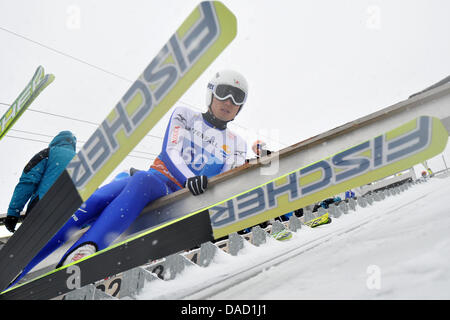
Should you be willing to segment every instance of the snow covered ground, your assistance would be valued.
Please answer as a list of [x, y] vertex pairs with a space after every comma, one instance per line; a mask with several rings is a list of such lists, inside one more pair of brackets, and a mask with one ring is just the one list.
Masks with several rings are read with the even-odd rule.
[[228, 255], [220, 250], [209, 267], [203, 268], [196, 266], [188, 267], [173, 280], [148, 282], [137, 299], [213, 299], [230, 300], [265, 299], [269, 300], [286, 299], [450, 299], [450, 178], [431, 178], [427, 183], [416, 185], [398, 195], [389, 197], [366, 208], [357, 207], [357, 211], [333, 220], [331, 224], [312, 229], [304, 227], [295, 234], [290, 241], [280, 242], [272, 239], [260, 247], [256, 247], [246, 242], [243, 250], [236, 256]]

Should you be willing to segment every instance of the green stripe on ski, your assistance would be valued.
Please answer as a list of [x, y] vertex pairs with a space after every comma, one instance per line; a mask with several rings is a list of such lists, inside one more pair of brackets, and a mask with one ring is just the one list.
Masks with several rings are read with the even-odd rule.
[[200, 75], [234, 38], [237, 32], [237, 22], [235, 16], [221, 3], [217, 1], [204, 1], [194, 10], [161, 50], [157, 56], [149, 65], [98, 129], [69, 164], [67, 169], [83, 201], [87, 199], [127, 155], [168, 111]]
[[25, 88], [20, 94], [17, 98], [0, 119], [0, 140], [4, 137], [9, 130], [21, 116], [25, 111], [37, 97], [55, 78], [53, 74], [45, 75], [43, 66], [39, 66], [35, 72], [32, 78]]

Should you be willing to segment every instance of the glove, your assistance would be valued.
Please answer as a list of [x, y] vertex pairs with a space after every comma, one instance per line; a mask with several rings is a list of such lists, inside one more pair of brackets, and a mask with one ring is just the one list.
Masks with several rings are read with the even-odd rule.
[[136, 172], [143, 171], [132, 167], [131, 167], [129, 171], [130, 172], [130, 176], [133, 176]]
[[266, 143], [260, 140], [257, 140], [253, 143], [252, 148], [253, 152], [258, 156], [256, 157], [261, 157], [270, 155], [272, 153], [271, 151], [266, 149]]
[[13, 232], [11, 233], [15, 232], [15, 227], [19, 219], [20, 218], [13, 216], [9, 215], [5, 218], [4, 223], [4, 224], [8, 231]]
[[258, 156], [262, 155], [261, 154], [261, 151], [265, 148], [266, 144], [266, 143], [260, 140], [257, 140], [253, 143], [252, 148], [253, 152]]
[[202, 175], [204, 176], [195, 176], [187, 179], [185, 187], [187, 187], [194, 196], [201, 194], [206, 190], [208, 181], [207, 176]]

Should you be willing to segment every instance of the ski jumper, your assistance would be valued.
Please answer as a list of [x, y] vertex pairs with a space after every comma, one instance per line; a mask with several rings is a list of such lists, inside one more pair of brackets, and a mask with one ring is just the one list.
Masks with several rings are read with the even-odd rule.
[[85, 244], [93, 244], [98, 251], [107, 247], [130, 226], [144, 208], [152, 201], [183, 188], [188, 178], [201, 175], [205, 175], [209, 178], [245, 163], [247, 146], [243, 139], [226, 128], [221, 130], [216, 128], [206, 120], [204, 114], [180, 106], [174, 110], [165, 133], [161, 152], [148, 171], [139, 171], [128, 177], [118, 179], [96, 190], [91, 196], [75, 213], [72, 217], [32, 261], [25, 271], [27, 272], [62, 244], [67, 241], [74, 232], [87, 225], [91, 225], [90, 229], [69, 249], [60, 261], [61, 264], [67, 255], [77, 248]]

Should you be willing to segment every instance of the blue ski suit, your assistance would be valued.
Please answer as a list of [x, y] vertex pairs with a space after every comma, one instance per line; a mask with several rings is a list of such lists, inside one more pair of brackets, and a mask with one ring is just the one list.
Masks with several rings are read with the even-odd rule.
[[30, 263], [23, 272], [22, 276], [28, 272], [37, 264], [69, 239], [73, 233], [90, 224], [90, 227], [72, 247], [61, 258], [59, 265], [63, 263], [66, 257], [77, 248], [88, 243], [94, 245], [98, 251], [107, 247], [132, 224], [139, 214], [150, 202], [183, 188], [188, 178], [200, 175], [211, 177], [241, 165], [245, 163], [247, 146], [245, 141], [227, 128], [223, 129], [216, 128], [206, 120], [202, 113], [195, 112], [181, 105], [174, 110], [165, 133], [161, 152], [148, 171], [139, 171], [128, 177], [123, 177], [123, 173], [111, 182], [97, 189], [85, 203], [77, 210], [73, 216]]
[[76, 137], [69, 131], [63, 131], [56, 135], [47, 148], [36, 154], [28, 163], [25, 167], [19, 180], [19, 182], [16, 186], [8, 208], [7, 215], [18, 217], [28, 201], [30, 200], [27, 209], [28, 214], [34, 205], [39, 201], [53, 184], [75, 155], [76, 145]]

